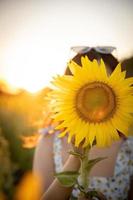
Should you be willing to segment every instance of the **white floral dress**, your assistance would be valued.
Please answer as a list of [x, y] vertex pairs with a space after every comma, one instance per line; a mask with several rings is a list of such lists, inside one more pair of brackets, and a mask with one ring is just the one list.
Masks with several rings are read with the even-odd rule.
[[[89, 188], [101, 191], [105, 196], [106, 196], [107, 200], [127, 200], [128, 196], [128, 192], [130, 188], [130, 182], [133, 175], [133, 137], [129, 137], [128, 139], [124, 141], [118, 153], [115, 167], [114, 174], [112, 177], [95, 177], [89, 178]], [[61, 139], [60, 139], [57, 137], [58, 131], [57, 131], [54, 138], [53, 146], [54, 162], [55, 166], [55, 170], [56, 172], [60, 172], [62, 169], [63, 164], [62, 163], [61, 151], [62, 147]], [[73, 196], [77, 197], [78, 193], [79, 193], [78, 189], [75, 188], [72, 193]], [[52, 128], [51, 126], [50, 130]]]

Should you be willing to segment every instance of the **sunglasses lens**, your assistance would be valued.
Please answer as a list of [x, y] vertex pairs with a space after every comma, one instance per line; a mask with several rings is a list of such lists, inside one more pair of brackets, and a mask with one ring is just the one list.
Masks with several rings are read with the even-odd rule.
[[94, 48], [96, 49], [95, 50], [100, 53], [105, 54], [109, 54], [113, 52], [116, 48], [111, 46], [100, 46], [102, 47], [98, 46]]
[[71, 47], [71, 50], [75, 52], [76, 53], [83, 54], [89, 52], [91, 49], [91, 47], [85, 46], [73, 46], [75, 47]]
[[72, 49], [71, 50], [76, 53], [79, 54], [83, 54], [88, 52], [92, 49], [93, 49], [97, 52], [103, 54], [111, 54], [115, 49], [116, 51], [116, 48], [111, 46], [99, 46], [95, 47], [81, 46], [74, 46], [70, 48]]

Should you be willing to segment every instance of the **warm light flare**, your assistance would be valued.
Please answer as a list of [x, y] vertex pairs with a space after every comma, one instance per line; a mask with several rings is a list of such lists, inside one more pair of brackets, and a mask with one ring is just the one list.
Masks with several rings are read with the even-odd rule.
[[31, 172], [27, 172], [29, 173], [25, 174], [22, 180], [19, 185], [18, 184], [17, 190], [15, 194], [15, 198], [13, 199], [18, 200], [38, 200], [40, 199], [41, 189], [41, 182], [40, 178]]
[[[3, 74], [4, 79], [11, 85], [14, 87], [23, 88], [29, 91], [30, 92], [36, 92], [49, 85], [50, 80], [52, 76], [53, 76], [57, 73], [63, 73], [66, 63], [66, 55], [65, 51], [61, 51], [60, 56], [59, 58], [58, 53], [60, 53], [56, 51], [54, 46], [52, 49], [46, 42], [46, 46], [45, 50], [44, 47], [40, 45], [42, 44], [36, 42], [32, 37], [31, 42], [24, 40], [20, 37], [21, 40], [17, 40], [12, 43], [8, 48], [5, 53], [4, 59], [4, 63], [6, 67], [6, 71]], [[59, 59], [62, 58], [61, 60]]]
[[28, 149], [33, 148], [36, 146], [40, 136], [39, 133], [36, 133], [36, 134], [29, 136], [21, 136], [22, 143], [22, 147], [25, 148], [30, 148]]

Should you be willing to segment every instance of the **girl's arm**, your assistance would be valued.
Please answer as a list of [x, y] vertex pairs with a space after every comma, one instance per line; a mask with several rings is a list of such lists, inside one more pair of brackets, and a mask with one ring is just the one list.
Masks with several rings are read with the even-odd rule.
[[[34, 173], [38, 174], [41, 179], [41, 183], [42, 187], [41, 189], [43, 194], [41, 200], [63, 200], [68, 199], [71, 193], [72, 189], [73, 188], [68, 188], [64, 187], [60, 184], [56, 178], [54, 180], [54, 173], [53, 154], [53, 137], [51, 136], [47, 136], [46, 138], [42, 137], [39, 142], [35, 151], [35, 153], [33, 165], [33, 169]], [[63, 168], [63, 171], [74, 171], [78, 170], [80, 166], [80, 162], [79, 159], [72, 155], [70, 155], [67, 160]]]
[[[41, 199], [42, 200], [65, 200], [69, 199], [70, 195], [72, 191], [72, 187], [67, 188], [62, 186], [56, 178], [49, 187], [47, 191], [44, 194]], [[79, 159], [71, 155], [70, 155], [63, 168], [63, 171], [70, 171], [68, 170], [73, 171], [78, 170], [80, 166], [80, 163]]]
[[53, 155], [53, 137], [51, 136], [45, 136], [47, 137], [42, 136], [39, 140], [37, 146], [35, 150], [33, 162], [33, 173], [34, 173], [39, 176], [41, 183], [41, 191], [42, 193], [47, 190], [47, 189], [54, 179], [54, 172]]

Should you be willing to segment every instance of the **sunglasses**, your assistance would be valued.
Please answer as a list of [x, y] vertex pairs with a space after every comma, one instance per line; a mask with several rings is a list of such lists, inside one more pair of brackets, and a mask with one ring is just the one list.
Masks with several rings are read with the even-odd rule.
[[82, 46], [74, 46], [70, 48], [72, 49], [71, 50], [75, 52], [75, 53], [82, 54], [86, 53], [92, 50], [93, 49], [97, 52], [103, 54], [111, 54], [115, 49], [116, 51], [116, 47], [110, 46], [98, 46], [94, 47]]

